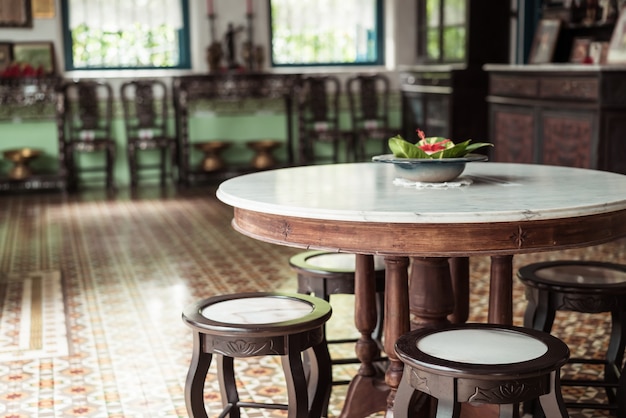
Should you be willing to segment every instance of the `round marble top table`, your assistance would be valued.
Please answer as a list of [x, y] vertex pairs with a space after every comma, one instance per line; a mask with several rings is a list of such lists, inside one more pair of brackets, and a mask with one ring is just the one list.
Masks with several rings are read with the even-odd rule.
[[[390, 359], [386, 380], [392, 389], [386, 403], [389, 411], [403, 368], [393, 351], [394, 341], [409, 329], [409, 308], [414, 320], [414, 327], [445, 322], [460, 300], [467, 297], [468, 284], [460, 291], [456, 288], [462, 282], [450, 276], [449, 257], [464, 258], [477, 254], [490, 255], [492, 259], [489, 310], [489, 322], [512, 323], [512, 256], [516, 254], [594, 245], [626, 236], [626, 176], [602, 171], [540, 165], [485, 162], [468, 164], [461, 177], [471, 181], [470, 185], [447, 188], [410, 188], [396, 185], [394, 167], [390, 164], [364, 163], [304, 166], [256, 173], [230, 179], [218, 186], [217, 198], [234, 207], [233, 227], [242, 233], [260, 240], [288, 246], [357, 253], [355, 320], [361, 336], [356, 350], [362, 366], [348, 393], [342, 417], [366, 417], [377, 402], [370, 377], [376, 373], [370, 362], [376, 356], [376, 347], [369, 335], [375, 324], [371, 254], [385, 255], [386, 275], [385, 350]], [[411, 257], [410, 300], [406, 268], [409, 264], [407, 257]]]

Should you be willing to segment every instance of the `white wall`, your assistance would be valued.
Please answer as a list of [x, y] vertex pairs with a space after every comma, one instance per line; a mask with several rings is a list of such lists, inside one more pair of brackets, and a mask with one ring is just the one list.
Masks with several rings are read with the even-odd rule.
[[[67, 78], [79, 78], [83, 77], [116, 79], [120, 82], [125, 79], [144, 76], [153, 77], [165, 77], [193, 73], [204, 73], [208, 71], [205, 55], [206, 48], [210, 43], [210, 33], [205, 0], [189, 0], [190, 10], [190, 28], [192, 55], [192, 67], [191, 71], [171, 70], [110, 71], [82, 71], [66, 72], [64, 67], [61, 22], [60, 0], [55, 0], [56, 13], [53, 19], [34, 19], [33, 28], [0, 28], [0, 41], [52, 41], [55, 47], [56, 63], [59, 74]], [[386, 63], [384, 67], [338, 67], [301, 69], [297, 68], [274, 70], [269, 68], [269, 61], [266, 57], [265, 64], [267, 71], [296, 72], [331, 72], [346, 76], [355, 72], [382, 71], [389, 71], [391, 80], [396, 84], [399, 78], [393, 75], [398, 65], [411, 64], [415, 61], [415, 0], [385, 0], [385, 34], [384, 38]], [[215, 23], [216, 35], [221, 38], [226, 30], [229, 21], [236, 25], [246, 25], [244, 0], [214, 0], [216, 17]], [[269, 43], [269, 0], [252, 0], [255, 15], [254, 22], [254, 43], [263, 45], [267, 54]], [[247, 40], [247, 34], [242, 33], [239, 41]]]

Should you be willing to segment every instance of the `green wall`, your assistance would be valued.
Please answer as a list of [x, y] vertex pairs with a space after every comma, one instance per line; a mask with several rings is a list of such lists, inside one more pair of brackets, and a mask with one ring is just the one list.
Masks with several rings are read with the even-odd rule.
[[[254, 154], [246, 145], [247, 141], [266, 139], [286, 140], [287, 136], [286, 125], [286, 118], [284, 113], [260, 109], [255, 113], [243, 113], [237, 114], [230, 112], [226, 114], [199, 109], [190, 111], [189, 126], [189, 136], [191, 142], [211, 140], [225, 140], [234, 143], [222, 154], [227, 163], [245, 163], [251, 160]], [[56, 123], [52, 120], [21, 119], [15, 117], [9, 120], [0, 120], [0, 151], [16, 148], [29, 147], [41, 149], [45, 154], [31, 163], [33, 171], [55, 171], [58, 166], [58, 139]], [[115, 180], [118, 187], [129, 185], [129, 175], [126, 154], [126, 139], [123, 120], [118, 111], [113, 123], [113, 135], [117, 143], [117, 152], [115, 166]], [[104, 166], [104, 153], [87, 153], [80, 156], [78, 163], [83, 167]], [[154, 171], [142, 171], [140, 184], [158, 182], [158, 172]], [[140, 156], [143, 162], [156, 162], [158, 157], [157, 151], [141, 151]], [[294, 114], [293, 121], [294, 154], [297, 160], [298, 147], [297, 118]], [[393, 107], [391, 117], [391, 126], [397, 126], [400, 133], [400, 110]], [[281, 163], [287, 161], [286, 147], [282, 146], [273, 153]], [[192, 148], [191, 165], [199, 164], [203, 156], [202, 152]], [[0, 175], [6, 175], [12, 165], [8, 162], [0, 159]], [[83, 173], [84, 178], [95, 177], [88, 181], [104, 181], [103, 175], [91, 173]], [[346, 109], [341, 116], [341, 124], [346, 130], [349, 126], [349, 116]], [[331, 148], [329, 144], [321, 144], [320, 154], [330, 153]], [[378, 143], [369, 148], [376, 154], [381, 150]], [[174, 133], [174, 122], [172, 117], [169, 130]]]

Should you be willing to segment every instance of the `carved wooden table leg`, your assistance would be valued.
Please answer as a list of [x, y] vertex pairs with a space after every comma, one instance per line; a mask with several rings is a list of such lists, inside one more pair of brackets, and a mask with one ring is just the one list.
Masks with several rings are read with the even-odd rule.
[[469, 296], [470, 288], [469, 284], [470, 274], [470, 261], [469, 257], [454, 257], [449, 259], [450, 273], [452, 280], [452, 286], [454, 293], [455, 305], [454, 312], [448, 316], [448, 320], [453, 323], [465, 323], [469, 316]]
[[385, 377], [385, 382], [390, 390], [387, 400], [386, 408], [387, 412], [386, 415], [390, 417], [398, 386], [402, 378], [403, 364], [398, 358], [394, 350], [395, 343], [399, 337], [410, 330], [408, 280], [408, 271], [409, 259], [406, 257], [385, 257], [386, 272], [385, 301], [385, 313], [384, 340], [385, 348], [389, 361], [389, 365]]
[[385, 409], [387, 395], [389, 390], [384, 384], [382, 378], [373, 364], [373, 360], [380, 354], [377, 344], [372, 338], [372, 333], [376, 326], [377, 319], [375, 279], [373, 255], [357, 255], [355, 270], [355, 320], [356, 326], [361, 335], [356, 345], [356, 354], [361, 363], [358, 374], [351, 382], [346, 395], [346, 400], [340, 416], [344, 418], [362, 418]]
[[410, 312], [415, 316], [412, 320], [412, 328], [428, 327], [449, 322], [447, 316], [453, 313], [455, 308], [455, 303], [448, 258], [442, 257], [437, 258], [413, 257], [409, 282], [410, 304]]
[[505, 255], [503, 256], [491, 256], [491, 263], [488, 322], [498, 324], [511, 325], [513, 321], [513, 308], [512, 304], [513, 284], [513, 255]]

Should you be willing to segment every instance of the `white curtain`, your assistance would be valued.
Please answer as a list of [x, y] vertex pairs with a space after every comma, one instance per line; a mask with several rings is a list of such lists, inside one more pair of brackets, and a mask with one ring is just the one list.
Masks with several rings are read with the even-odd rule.
[[74, 29], [83, 23], [92, 28], [99, 28], [111, 32], [119, 31], [137, 22], [153, 27], [165, 24], [177, 29], [182, 27], [181, 0], [69, 0], [69, 12], [70, 28]]

